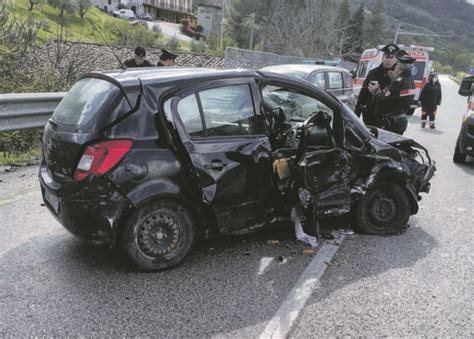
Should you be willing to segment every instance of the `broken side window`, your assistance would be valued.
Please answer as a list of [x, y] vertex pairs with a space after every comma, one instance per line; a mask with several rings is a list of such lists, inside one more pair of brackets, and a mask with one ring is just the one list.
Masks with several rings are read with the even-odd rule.
[[334, 115], [333, 110], [319, 100], [307, 95], [294, 91], [294, 90], [278, 86], [267, 85], [262, 88], [262, 97], [266, 105], [273, 109], [282, 108], [288, 121], [303, 121], [307, 119], [315, 113], [322, 111], [326, 113], [331, 117], [331, 121], [334, 121], [333, 117]]

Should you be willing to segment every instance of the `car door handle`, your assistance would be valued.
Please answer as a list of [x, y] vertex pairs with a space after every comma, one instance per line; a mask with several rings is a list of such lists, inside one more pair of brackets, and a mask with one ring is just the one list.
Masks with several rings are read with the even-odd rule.
[[206, 164], [204, 165], [205, 169], [220, 170], [222, 170], [228, 164], [221, 162], [223, 161], [217, 160], [213, 160], [210, 164]]

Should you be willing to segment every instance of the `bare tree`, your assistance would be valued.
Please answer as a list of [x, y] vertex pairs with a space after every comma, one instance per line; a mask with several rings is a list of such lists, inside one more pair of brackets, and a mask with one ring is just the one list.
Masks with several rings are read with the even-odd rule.
[[45, 0], [29, 0], [30, 5], [29, 10], [30, 11], [32, 11], [35, 5], [37, 5], [41, 3], [44, 3]]
[[288, 54], [292, 55], [299, 54], [302, 56], [328, 56], [336, 53], [338, 46], [337, 33], [335, 29], [335, 12], [332, 4], [330, 0], [306, 0], [295, 2], [284, 0], [275, 0], [273, 3], [273, 9], [272, 13], [264, 23], [263, 28], [261, 33], [264, 44], [264, 50], [282, 54]]
[[77, 4], [79, 9], [79, 13], [82, 20], [91, 6], [91, 1], [89, 0], [77, 0]]

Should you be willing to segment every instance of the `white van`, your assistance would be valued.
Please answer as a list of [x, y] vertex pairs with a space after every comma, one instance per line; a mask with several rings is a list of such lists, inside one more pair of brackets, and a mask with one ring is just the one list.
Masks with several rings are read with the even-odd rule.
[[135, 14], [132, 10], [124, 9], [120, 9], [122, 10], [115, 11], [113, 12], [113, 16], [116, 17], [118, 17], [130, 20], [134, 20], [135, 18]]

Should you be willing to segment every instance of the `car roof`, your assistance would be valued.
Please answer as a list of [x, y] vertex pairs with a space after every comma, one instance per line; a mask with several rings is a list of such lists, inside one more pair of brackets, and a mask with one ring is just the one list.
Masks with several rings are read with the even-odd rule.
[[340, 67], [324, 65], [308, 64], [286, 64], [282, 65], [277, 65], [265, 67], [260, 70], [275, 72], [278, 73], [280, 72], [285, 73], [283, 72], [299, 71], [308, 74], [315, 71], [338, 71], [348, 73], [346, 69]]
[[82, 75], [81, 78], [98, 78], [113, 82], [119, 83], [122, 88], [136, 88], [142, 86], [155, 89], [172, 85], [189, 85], [195, 82], [229, 79], [245, 78], [266, 79], [276, 81], [281, 81], [298, 86], [302, 86], [327, 96], [331, 100], [336, 100], [333, 96], [314, 86], [309, 82], [303, 79], [298, 79], [274, 72], [264, 70], [260, 71], [244, 69], [223, 69], [201, 68], [161, 67], [145, 67], [141, 68], [130, 68], [126, 70], [119, 69], [101, 72], [93, 72]]
[[121, 83], [124, 83], [133, 79], [138, 79], [143, 82], [160, 84], [164, 82], [185, 81], [201, 80], [205, 79], [209, 80], [233, 77], [253, 77], [258, 76], [256, 72], [251, 70], [237, 69], [222, 69], [200, 68], [163, 67], [144, 67], [142, 68], [130, 68], [126, 70], [117, 69], [117, 70], [106, 71], [102, 73], [106, 76], [112, 78]]

